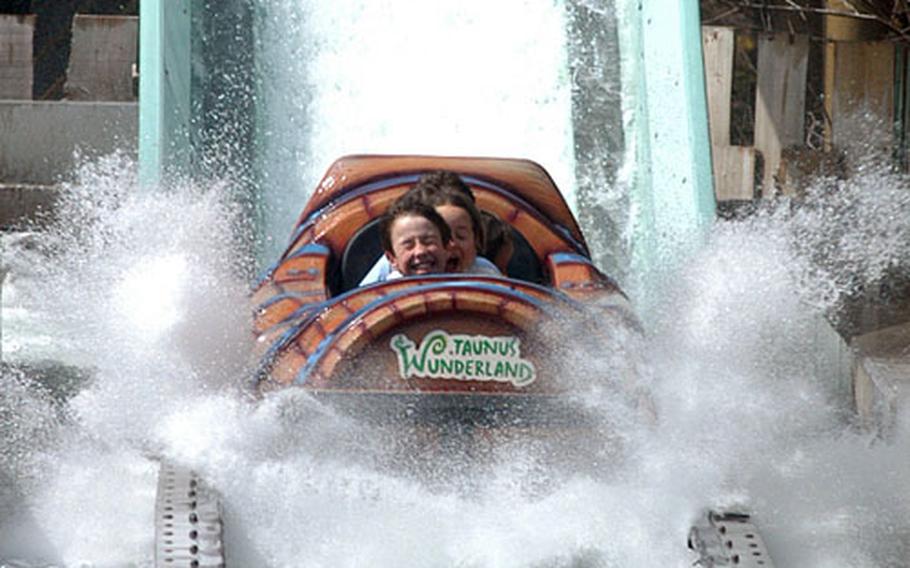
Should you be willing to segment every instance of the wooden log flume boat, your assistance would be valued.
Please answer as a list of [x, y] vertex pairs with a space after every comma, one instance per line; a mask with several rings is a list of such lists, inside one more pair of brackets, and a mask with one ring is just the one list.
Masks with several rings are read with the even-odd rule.
[[[578, 224], [545, 169], [532, 161], [512, 159], [405, 156], [350, 156], [339, 159], [329, 169], [299, 217], [286, 250], [255, 287], [253, 294], [256, 370], [253, 389], [261, 395], [276, 389], [301, 388], [316, 398], [355, 412], [359, 419], [416, 425], [415, 432], [434, 432], [422, 442], [434, 446], [436, 435], [471, 440], [476, 431], [486, 437], [491, 427], [524, 432], [537, 439], [553, 435], [560, 446], [572, 439], [567, 432], [604, 439], [605, 434], [572, 397], [585, 387], [611, 386], [649, 418], [653, 418], [647, 394], [638, 389], [630, 369], [600, 365], [594, 372], [584, 359], [606, 359], [617, 328], [639, 331], [627, 301], [615, 282], [595, 267]], [[359, 287], [362, 278], [382, 254], [377, 223], [392, 203], [411, 189], [423, 174], [438, 170], [455, 171], [472, 190], [478, 207], [510, 225], [514, 247], [505, 275], [443, 274], [405, 277]], [[163, 463], [156, 506], [156, 567], [183, 565], [225, 566], [220, 499], [194, 472], [175, 464]], [[705, 522], [692, 528], [688, 543], [706, 567], [733, 564], [772, 566], [755, 526], [747, 514], [709, 511]]]
[[[593, 265], [583, 233], [551, 178], [541, 166], [529, 160], [415, 156], [350, 156], [339, 159], [328, 170], [300, 216], [284, 254], [260, 281], [253, 295], [257, 352], [260, 359], [255, 388], [260, 392], [296, 385], [320, 394], [451, 395], [436, 398], [460, 405], [517, 395], [523, 398], [558, 394], [566, 389], [559, 377], [560, 332], [596, 334], [606, 312], [628, 312], [625, 297], [614, 282]], [[436, 170], [456, 171], [474, 193], [478, 209], [493, 214], [511, 226], [514, 250], [504, 277], [452, 274], [402, 278], [360, 287], [360, 279], [382, 254], [377, 223], [390, 204], [412, 187], [423, 173]]]

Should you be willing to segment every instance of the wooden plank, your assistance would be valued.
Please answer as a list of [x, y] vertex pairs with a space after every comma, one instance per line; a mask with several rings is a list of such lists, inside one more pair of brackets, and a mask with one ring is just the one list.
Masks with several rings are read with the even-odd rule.
[[847, 147], [858, 138], [873, 139], [883, 147], [890, 147], [893, 140], [893, 132], [891, 127], [893, 120], [894, 44], [887, 42], [842, 42], [834, 44], [833, 61], [826, 69], [832, 76], [826, 78], [826, 97], [831, 102], [830, 113], [832, 124], [831, 142], [836, 146]]
[[[823, 21], [825, 38], [834, 41], [879, 41], [885, 38], [889, 32], [888, 27], [878, 20], [835, 15], [836, 12], [849, 14], [856, 11], [850, 0], [826, 0], [827, 8], [832, 12], [825, 15]], [[894, 11], [899, 10], [895, 4]]]
[[751, 147], [737, 146], [715, 147], [713, 156], [715, 175], [715, 193], [718, 201], [731, 200], [750, 200], [754, 198], [755, 149]]
[[132, 66], [136, 61], [137, 52], [138, 18], [130, 16], [110, 16], [76, 15], [73, 24], [72, 49], [69, 63], [65, 90], [70, 100], [125, 101], [136, 100], [133, 91]]
[[[826, 115], [829, 119], [834, 115], [834, 101], [835, 83], [834, 79], [835, 75], [835, 64], [837, 51], [835, 42], [826, 42], [824, 49], [824, 108]], [[825, 135], [824, 150], [828, 152], [832, 151], [834, 138], [833, 128], [830, 120], [825, 120]]]
[[712, 166], [715, 184], [715, 195], [717, 200], [751, 200], [754, 196], [754, 182], [755, 150], [749, 147], [730, 146], [731, 99], [732, 95], [735, 32], [733, 28], [718, 26], [702, 26], [702, 35], [705, 75], [709, 114], [709, 122], [712, 151]]
[[804, 195], [806, 191], [814, 181], [821, 177], [843, 179], [847, 176], [846, 167], [842, 155], [839, 151], [821, 151], [802, 146], [790, 146], [782, 150], [776, 181], [784, 194], [791, 195]]
[[777, 192], [774, 179], [779, 167], [781, 150], [788, 146], [802, 144], [804, 135], [805, 91], [809, 45], [807, 36], [795, 36], [791, 42], [789, 34], [779, 34], [760, 36], [758, 48], [758, 72], [756, 93], [755, 148], [762, 153], [764, 160], [764, 175], [762, 181], [762, 195], [769, 198]]
[[702, 26], [702, 35], [703, 51], [707, 97], [708, 101], [710, 134], [712, 147], [729, 146], [730, 142], [730, 127], [732, 84], [734, 52], [734, 28], [718, 26]]
[[0, 99], [30, 100], [32, 96], [33, 73], [32, 56], [33, 34], [35, 23], [35, 16], [8, 15], [0, 14], [0, 76]]
[[910, 116], [908, 112], [910, 108], [910, 100], [908, 100], [908, 81], [910, 77], [908, 73], [908, 50], [906, 46], [895, 47], [894, 84], [893, 94], [894, 98], [894, 107], [895, 138], [894, 143], [897, 162], [902, 171], [908, 171], [908, 149], [910, 145], [908, 138], [910, 123]]

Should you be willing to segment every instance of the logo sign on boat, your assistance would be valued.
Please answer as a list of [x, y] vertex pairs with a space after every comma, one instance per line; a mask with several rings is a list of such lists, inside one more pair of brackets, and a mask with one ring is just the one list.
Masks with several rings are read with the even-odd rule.
[[519, 337], [450, 334], [443, 330], [434, 330], [427, 334], [419, 345], [403, 334], [397, 334], [391, 338], [390, 346], [397, 357], [401, 378], [425, 377], [466, 381], [485, 381], [508, 382], [517, 387], [527, 386], [536, 379], [536, 370], [533, 363], [521, 357]]

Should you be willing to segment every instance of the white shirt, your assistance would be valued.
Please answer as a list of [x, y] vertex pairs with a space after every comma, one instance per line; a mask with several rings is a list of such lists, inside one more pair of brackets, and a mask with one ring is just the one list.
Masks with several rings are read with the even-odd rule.
[[[360, 286], [399, 278], [403, 275], [392, 267], [387, 257], [383, 255], [373, 266], [360, 282]], [[502, 276], [502, 274], [495, 264], [483, 257], [477, 256], [472, 266], [467, 270], [460, 274], [473, 274]]]

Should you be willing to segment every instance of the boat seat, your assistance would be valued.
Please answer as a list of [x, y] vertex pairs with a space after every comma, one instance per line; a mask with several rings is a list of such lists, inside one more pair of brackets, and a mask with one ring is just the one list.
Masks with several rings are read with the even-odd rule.
[[[379, 217], [367, 223], [352, 236], [342, 255], [340, 265], [340, 286], [339, 293], [358, 287], [363, 278], [383, 254], [379, 233]], [[513, 253], [506, 268], [508, 277], [543, 285], [547, 285], [547, 281], [540, 261], [525, 237], [517, 229], [512, 228]]]
[[383, 254], [379, 231], [380, 216], [367, 223], [352, 236], [343, 253], [341, 260], [340, 292], [344, 292], [357, 287], [376, 262]]
[[522, 280], [542, 285], [546, 285], [547, 283], [542, 266], [538, 257], [522, 233], [521, 233], [513, 227], [511, 228], [512, 236], [513, 252], [507, 265], [507, 275], [511, 278]]

